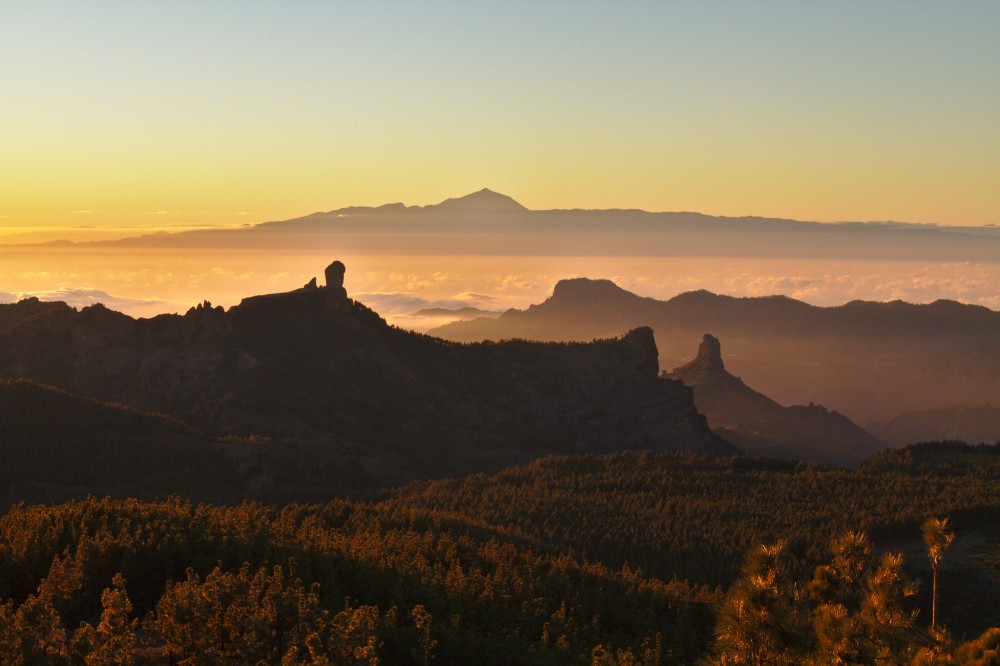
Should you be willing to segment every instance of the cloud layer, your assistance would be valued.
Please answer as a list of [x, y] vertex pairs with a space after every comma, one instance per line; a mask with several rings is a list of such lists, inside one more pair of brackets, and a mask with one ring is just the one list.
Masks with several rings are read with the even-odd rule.
[[[525, 307], [546, 300], [558, 280], [577, 277], [606, 278], [640, 295], [664, 300], [686, 291], [702, 289], [737, 296], [785, 295], [819, 306], [835, 306], [854, 300], [903, 300], [920, 304], [946, 298], [1000, 310], [1000, 263], [955, 262], [945, 263], [742, 259], [635, 257], [492, 257], [349, 255], [338, 255], [347, 266], [345, 285], [351, 297], [363, 302], [397, 325], [425, 330], [431, 322], [405, 316], [419, 309], [472, 307], [495, 311]], [[5, 248], [0, 263], [0, 300], [8, 302], [32, 295], [48, 300], [61, 300], [79, 308], [99, 302], [136, 317], [183, 311], [205, 300], [228, 308], [247, 296], [293, 290], [319, 275], [334, 257], [327, 252], [286, 252], [174, 253], [109, 250], [83, 252], [78, 249], [18, 250]]]
[[15, 293], [0, 292], [0, 303], [11, 303], [33, 297], [37, 298], [42, 301], [55, 302], [61, 301], [74, 308], [81, 308], [90, 306], [100, 303], [113, 310], [128, 312], [150, 311], [149, 314], [156, 314], [169, 304], [159, 299], [153, 298], [139, 299], [118, 297], [99, 289], [86, 287], [62, 287], [54, 290]]

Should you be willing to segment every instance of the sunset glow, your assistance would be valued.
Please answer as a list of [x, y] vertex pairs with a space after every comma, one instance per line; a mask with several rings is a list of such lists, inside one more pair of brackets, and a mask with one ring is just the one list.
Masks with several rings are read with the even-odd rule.
[[1000, 0], [0, 0], [0, 664], [278, 664], [507, 665], [994, 664], [1000, 644]]
[[635, 208], [820, 220], [896, 220], [970, 226], [1000, 222], [1000, 81], [999, 4], [971, 1], [958, 4], [932, 3], [564, 3], [129, 3], [11, 2], [0, 8], [0, 85], [6, 99], [0, 110], [0, 227], [186, 225], [259, 223], [352, 205], [427, 204], [487, 186], [512, 195], [529, 208]]

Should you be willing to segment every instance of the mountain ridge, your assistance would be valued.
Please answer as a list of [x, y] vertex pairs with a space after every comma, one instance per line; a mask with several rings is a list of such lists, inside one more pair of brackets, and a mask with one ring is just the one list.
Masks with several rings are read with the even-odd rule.
[[785, 296], [739, 297], [719, 295], [703, 290], [683, 293], [666, 300], [642, 297], [601, 280], [579, 278], [558, 282], [550, 297], [523, 310], [509, 310], [496, 319], [474, 319], [433, 328], [427, 333], [458, 341], [517, 338], [540, 340], [586, 340], [610, 336], [640, 324], [655, 329], [662, 368], [678, 367], [689, 359], [682, 350], [698, 346], [706, 330], [725, 340], [735, 374], [749, 379], [758, 390], [783, 404], [821, 403], [863, 424], [910, 411], [929, 409], [945, 404], [978, 404], [984, 396], [1000, 394], [1000, 313], [983, 306], [940, 300], [927, 304], [857, 301], [834, 307], [817, 307]]
[[263, 492], [297, 492], [295, 488], [370, 487], [500, 468], [549, 454], [609, 452], [626, 449], [690, 448], [717, 453], [736, 452], [735, 448], [711, 432], [683, 384], [658, 377], [657, 348], [651, 329], [638, 326], [622, 336], [590, 343], [546, 344], [512, 341], [501, 344], [457, 344], [391, 327], [375, 312], [348, 297], [340, 285], [309, 286], [286, 293], [250, 297], [227, 311], [205, 302], [185, 313], [137, 320], [96, 305], [78, 311], [63, 304], [30, 300], [0, 307], [0, 377], [24, 377], [94, 399], [165, 413], [206, 436], [255, 441], [247, 484]]

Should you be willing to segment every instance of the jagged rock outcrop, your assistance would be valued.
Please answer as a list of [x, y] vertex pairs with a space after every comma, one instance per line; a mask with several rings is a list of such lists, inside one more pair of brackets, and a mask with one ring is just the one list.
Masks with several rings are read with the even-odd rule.
[[712, 429], [750, 454], [843, 464], [856, 464], [885, 447], [881, 441], [842, 415], [815, 404], [784, 407], [768, 397], [748, 387], [743, 381], [726, 370], [719, 340], [710, 334], [704, 334], [697, 356], [689, 363], [677, 368], [667, 376], [692, 387], [697, 408], [706, 415]]
[[657, 350], [651, 329], [641, 327], [620, 338], [589, 343], [553, 344], [523, 342], [455, 344], [393, 328], [366, 306], [331, 292], [342, 273], [336, 270], [328, 287], [248, 298], [225, 312], [206, 303], [181, 316], [169, 315], [137, 320], [101, 309], [77, 311], [62, 304], [23, 303], [0, 306], [0, 377], [24, 376], [96, 399], [169, 414], [197, 432], [261, 443], [241, 450], [256, 487], [277, 493], [310, 486], [319, 497], [345, 482], [374, 485], [496, 469], [548, 454], [684, 448], [719, 453], [736, 450], [711, 432], [695, 407], [688, 387], [658, 376]]
[[334, 260], [325, 270], [326, 289], [333, 295], [346, 298], [347, 294], [344, 288], [344, 279], [346, 271], [345, 265], [338, 260]]
[[698, 385], [703, 386], [713, 384], [724, 384], [735, 387], [744, 385], [742, 381], [725, 370], [721, 352], [721, 343], [716, 337], [706, 333], [699, 347], [696, 357], [688, 364], [674, 370], [674, 374], [679, 376], [687, 383], [692, 386]]

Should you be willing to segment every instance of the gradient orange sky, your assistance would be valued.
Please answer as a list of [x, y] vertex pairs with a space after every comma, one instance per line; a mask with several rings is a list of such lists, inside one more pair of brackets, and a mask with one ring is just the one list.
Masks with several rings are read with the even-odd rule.
[[489, 186], [534, 209], [627, 207], [818, 220], [897, 220], [959, 225], [1000, 224], [1000, 4], [994, 0], [954, 2], [420, 2], [12, 2], [0, 6], [0, 231], [46, 226], [188, 225], [253, 223], [353, 205], [428, 204]]

